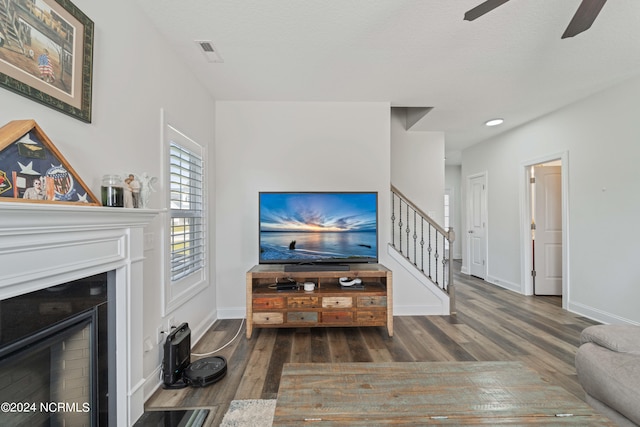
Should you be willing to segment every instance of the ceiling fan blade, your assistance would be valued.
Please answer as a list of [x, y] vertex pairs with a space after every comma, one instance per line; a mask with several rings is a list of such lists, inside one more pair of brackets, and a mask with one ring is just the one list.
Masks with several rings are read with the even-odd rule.
[[596, 18], [607, 0], [583, 0], [561, 38], [565, 38], [572, 37], [590, 28]]
[[485, 14], [500, 6], [510, 0], [487, 0], [482, 3], [474, 8], [466, 12], [464, 16], [464, 20], [472, 21]]

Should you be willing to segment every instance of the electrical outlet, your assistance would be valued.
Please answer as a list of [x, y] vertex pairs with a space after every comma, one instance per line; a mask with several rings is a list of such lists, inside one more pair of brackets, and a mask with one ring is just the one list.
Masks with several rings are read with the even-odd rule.
[[151, 351], [154, 347], [153, 345], [150, 337], [145, 337], [144, 342], [144, 352], [147, 353]]
[[157, 340], [157, 344], [160, 344], [164, 342], [165, 338], [165, 332], [162, 326], [158, 326], [157, 329], [156, 334]]

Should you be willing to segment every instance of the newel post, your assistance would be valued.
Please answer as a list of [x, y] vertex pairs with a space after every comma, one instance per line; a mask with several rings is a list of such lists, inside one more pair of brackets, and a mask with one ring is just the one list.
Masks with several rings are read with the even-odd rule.
[[453, 244], [455, 240], [455, 233], [453, 228], [449, 226], [447, 237], [449, 244], [449, 252], [448, 261], [449, 265], [448, 274], [448, 285], [449, 303], [449, 315], [456, 315], [455, 298], [455, 288], [453, 278]]

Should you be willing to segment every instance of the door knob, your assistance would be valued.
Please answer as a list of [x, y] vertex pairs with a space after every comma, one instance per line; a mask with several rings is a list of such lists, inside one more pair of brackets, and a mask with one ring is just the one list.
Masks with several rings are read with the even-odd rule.
[[471, 234], [473, 233], [473, 230], [469, 230], [468, 233]]

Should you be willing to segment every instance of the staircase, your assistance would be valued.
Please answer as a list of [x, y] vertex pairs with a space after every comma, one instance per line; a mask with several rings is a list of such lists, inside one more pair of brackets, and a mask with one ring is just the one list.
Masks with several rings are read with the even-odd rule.
[[449, 297], [449, 315], [456, 315], [452, 260], [453, 244], [456, 235], [452, 229], [446, 230], [409, 200], [395, 187], [391, 184], [391, 246], [400, 256], [410, 263], [413, 269], [412, 274], [426, 278], [432, 284]]

